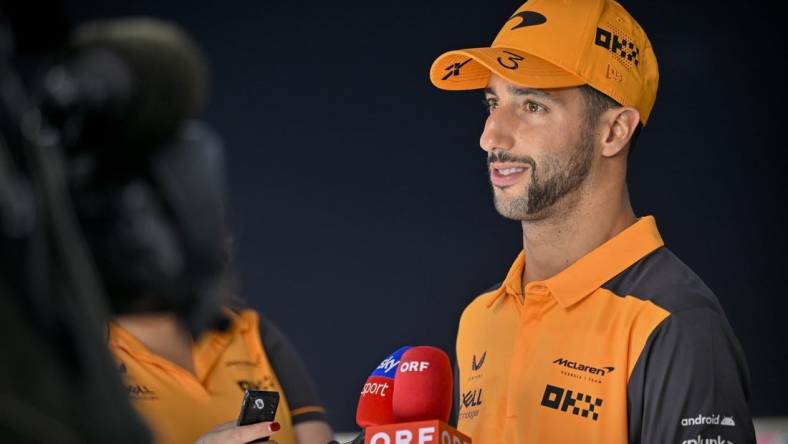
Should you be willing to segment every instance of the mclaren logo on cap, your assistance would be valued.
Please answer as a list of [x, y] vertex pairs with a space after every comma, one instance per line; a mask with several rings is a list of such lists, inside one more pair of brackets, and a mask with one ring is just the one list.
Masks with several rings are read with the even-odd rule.
[[513, 30], [525, 27], [538, 25], [546, 23], [547, 19], [545, 16], [537, 12], [529, 11], [522, 11], [517, 13], [510, 18], [510, 20], [517, 18], [521, 18], [521, 22], [510, 29]]

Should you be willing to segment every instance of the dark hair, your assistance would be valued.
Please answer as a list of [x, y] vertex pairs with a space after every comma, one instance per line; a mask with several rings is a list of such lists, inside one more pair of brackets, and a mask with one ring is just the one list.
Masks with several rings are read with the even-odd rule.
[[[591, 126], [595, 125], [600, 115], [607, 110], [622, 106], [620, 104], [608, 96], [602, 93], [589, 85], [583, 85], [579, 87], [585, 102], [587, 123]], [[636, 144], [642, 128], [642, 122], [639, 122], [629, 142], [628, 159], [631, 154]]]

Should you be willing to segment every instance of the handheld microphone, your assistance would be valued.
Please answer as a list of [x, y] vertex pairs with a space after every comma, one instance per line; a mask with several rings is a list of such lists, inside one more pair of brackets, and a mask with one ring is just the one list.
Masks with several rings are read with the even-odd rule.
[[372, 373], [367, 380], [361, 392], [356, 413], [356, 422], [362, 429], [372, 426], [394, 423], [392, 412], [392, 403], [396, 372], [402, 356], [411, 346], [403, 346], [385, 358]]
[[453, 377], [451, 363], [447, 354], [438, 348], [427, 346], [412, 347], [403, 354], [400, 364], [397, 369], [395, 379], [396, 383], [393, 395], [392, 406], [392, 412], [396, 422], [403, 422], [436, 419], [447, 423], [451, 414]]
[[387, 425], [380, 425], [367, 428], [365, 435], [365, 444], [429, 444], [434, 443], [471, 444], [471, 439], [447, 424], [451, 410], [453, 377], [451, 363], [446, 353], [435, 347], [419, 346], [410, 348], [402, 354], [395, 376], [392, 404], [392, 415], [394, 422]]

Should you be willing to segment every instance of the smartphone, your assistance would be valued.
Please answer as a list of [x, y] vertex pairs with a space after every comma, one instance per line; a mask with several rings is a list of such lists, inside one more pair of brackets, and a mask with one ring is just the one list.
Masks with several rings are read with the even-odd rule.
[[[244, 395], [240, 412], [237, 423], [237, 425], [245, 425], [274, 420], [280, 397], [279, 393], [274, 391], [246, 390]], [[268, 436], [251, 442], [258, 442], [269, 441]]]

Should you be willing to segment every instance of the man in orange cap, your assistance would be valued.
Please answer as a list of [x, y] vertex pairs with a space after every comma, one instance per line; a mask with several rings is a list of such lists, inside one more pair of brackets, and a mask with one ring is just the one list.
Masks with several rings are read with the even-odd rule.
[[487, 154], [495, 205], [501, 215], [521, 222], [524, 247], [502, 282], [475, 299], [461, 315], [457, 341], [458, 428], [476, 443], [755, 443], [749, 407], [749, 374], [742, 350], [716, 297], [702, 280], [664, 246], [653, 216], [635, 217], [626, 186], [627, 158], [643, 125], [647, 124], [656, 96], [659, 76], [656, 56], [643, 29], [622, 6], [612, 0], [531, 0], [522, 5], [507, 21], [490, 47], [451, 51], [439, 56], [429, 74], [436, 87], [449, 90], [483, 89], [489, 111], [480, 143]]

